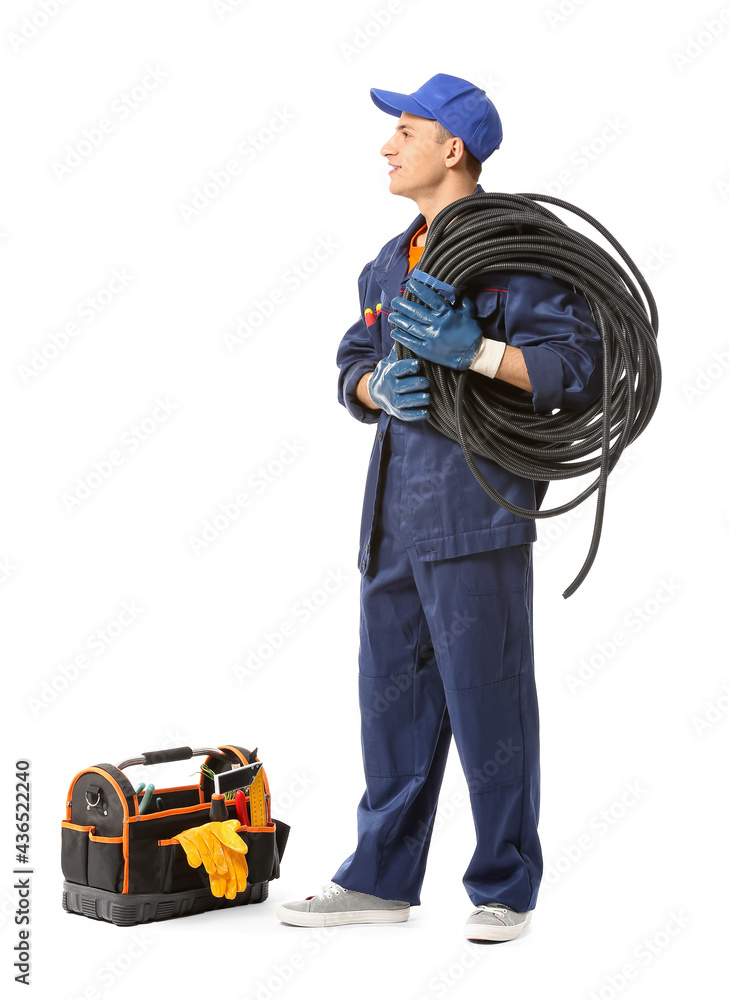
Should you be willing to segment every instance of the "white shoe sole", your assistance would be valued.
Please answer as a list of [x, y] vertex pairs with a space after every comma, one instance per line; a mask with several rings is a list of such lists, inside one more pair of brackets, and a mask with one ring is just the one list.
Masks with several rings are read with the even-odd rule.
[[512, 926], [498, 926], [474, 923], [466, 925], [466, 936], [469, 940], [490, 941], [505, 941], [515, 939], [531, 920], [531, 911], [529, 911], [523, 923]]
[[283, 922], [297, 926], [332, 926], [356, 923], [381, 923], [402, 922], [407, 920], [409, 916], [409, 908], [403, 908], [395, 910], [368, 910], [329, 912], [314, 912], [293, 910], [284, 905], [279, 905], [276, 914], [277, 918]]

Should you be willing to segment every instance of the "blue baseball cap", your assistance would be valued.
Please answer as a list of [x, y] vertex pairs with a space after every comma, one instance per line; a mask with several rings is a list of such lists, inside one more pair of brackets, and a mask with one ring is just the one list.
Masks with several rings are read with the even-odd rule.
[[455, 136], [461, 138], [467, 150], [482, 163], [500, 146], [502, 138], [502, 127], [500, 118], [494, 105], [483, 90], [463, 79], [445, 74], [436, 74], [412, 94], [408, 95], [377, 89], [370, 89], [371, 98], [377, 107], [389, 114], [398, 116], [403, 112], [436, 120]]

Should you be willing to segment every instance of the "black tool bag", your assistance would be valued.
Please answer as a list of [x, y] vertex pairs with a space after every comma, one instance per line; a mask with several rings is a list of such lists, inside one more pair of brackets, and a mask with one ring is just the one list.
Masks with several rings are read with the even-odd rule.
[[[241, 826], [237, 834], [247, 845], [248, 882], [245, 890], [231, 900], [213, 896], [205, 867], [192, 868], [182, 847], [174, 838], [185, 830], [208, 823], [216, 779], [203, 770], [197, 785], [155, 789], [154, 811], [139, 812], [141, 801], [122, 768], [139, 764], [154, 765], [205, 755], [205, 770], [221, 776], [217, 780], [230, 788], [235, 784], [235, 770], [258, 761], [257, 752], [233, 745], [195, 751], [188, 747], [147, 753], [117, 765], [101, 764], [82, 770], [72, 781], [66, 801], [66, 819], [62, 823], [63, 907], [69, 912], [125, 926], [266, 900], [269, 880], [276, 878], [291, 827], [271, 818], [268, 778], [260, 765], [255, 794], [246, 786], [245, 791], [250, 825]], [[229, 819], [238, 819], [234, 801], [225, 802]], [[260, 812], [264, 789], [267, 814]]]

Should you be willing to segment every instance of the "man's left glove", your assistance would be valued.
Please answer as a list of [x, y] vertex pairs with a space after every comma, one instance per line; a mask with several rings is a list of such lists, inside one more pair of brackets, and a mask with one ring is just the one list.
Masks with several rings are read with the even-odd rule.
[[434, 289], [415, 278], [410, 278], [404, 287], [418, 297], [420, 302], [409, 301], [400, 296], [392, 298], [389, 319], [392, 326], [391, 336], [407, 347], [419, 357], [434, 363], [459, 370], [467, 370], [478, 353], [483, 334], [478, 323], [475, 302], [464, 296], [459, 306], [453, 306]]

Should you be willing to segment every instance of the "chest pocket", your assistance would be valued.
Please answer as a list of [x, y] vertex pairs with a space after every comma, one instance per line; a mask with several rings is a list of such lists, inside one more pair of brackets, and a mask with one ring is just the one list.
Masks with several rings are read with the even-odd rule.
[[395, 342], [390, 333], [391, 327], [389, 321], [390, 303], [386, 294], [382, 292], [372, 307], [373, 311], [373, 317], [369, 331], [374, 344], [381, 352], [383, 357], [388, 355]]
[[377, 303], [372, 303], [365, 307], [363, 316], [365, 323], [368, 328], [374, 325], [380, 317], [382, 310], [382, 302], [378, 301]]

